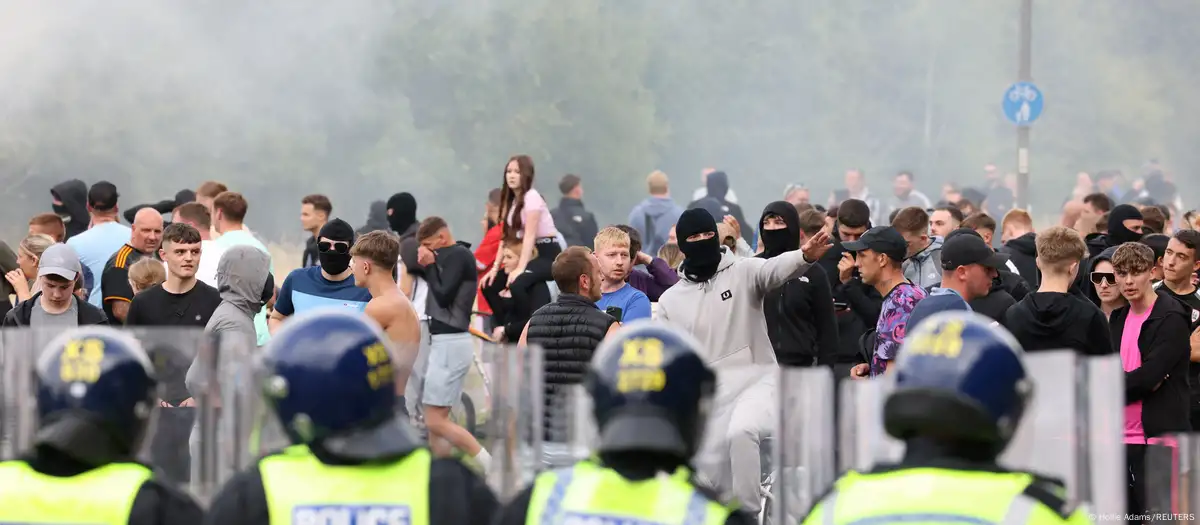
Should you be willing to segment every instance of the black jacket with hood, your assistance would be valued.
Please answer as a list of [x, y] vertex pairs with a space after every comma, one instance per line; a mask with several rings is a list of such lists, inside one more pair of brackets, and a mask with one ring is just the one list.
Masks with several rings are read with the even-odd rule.
[[357, 235], [362, 235], [374, 231], [390, 229], [387, 212], [387, 202], [380, 200], [372, 202], [370, 206], [367, 220], [365, 224], [356, 230]]
[[583, 246], [593, 248], [594, 239], [599, 230], [596, 220], [593, 214], [585, 208], [581, 200], [567, 197], [562, 197], [559, 206], [550, 211], [556, 228], [563, 236], [568, 246]]
[[[813, 264], [800, 276], [769, 292], [763, 299], [763, 310], [769, 336], [779, 364], [786, 366], [811, 366], [815, 363], [821, 365], [833, 365], [839, 348], [838, 327], [829, 280], [820, 264]], [[785, 221], [786, 228], [782, 230], [764, 230], [760, 232], [760, 242], [764, 242], [764, 251], [756, 257], [767, 259], [800, 248], [800, 218], [793, 205], [785, 201], [777, 201], [766, 205], [759, 223], [769, 215], [777, 215]]]
[[707, 193], [704, 198], [694, 201], [688, 205], [687, 209], [701, 208], [709, 212], [718, 223], [722, 221], [725, 215], [731, 215], [737, 220], [743, 232], [751, 232], [755, 227], [747, 223], [739, 205], [727, 201], [725, 197], [729, 190], [728, 176], [724, 172], [718, 171], [706, 175], [706, 187]]
[[73, 179], [58, 184], [49, 191], [62, 205], [53, 204], [54, 212], [62, 218], [65, 224], [66, 233], [64, 241], [87, 230], [90, 223], [90, 218], [87, 208], [87, 199], [88, 187], [82, 180]]
[[1109, 323], [1101, 310], [1089, 301], [1075, 294], [1051, 292], [1035, 292], [1029, 294], [1020, 302], [1009, 308], [1002, 323], [1020, 342], [1025, 351], [1055, 350], [1069, 348], [1086, 355], [1105, 355], [1113, 353], [1114, 349], [1109, 332]]
[[[1126, 403], [1142, 401], [1142, 422], [1146, 437], [1154, 437], [1169, 433], [1190, 431], [1190, 394], [1188, 382], [1188, 369], [1190, 360], [1189, 327], [1190, 319], [1179, 301], [1160, 292], [1143, 325], [1137, 341], [1141, 356], [1141, 367], [1125, 373], [1125, 393]], [[1113, 349], [1119, 353], [1125, 322], [1131, 309], [1128, 305], [1112, 312], [1109, 325]]]
[[[25, 327], [29, 326], [34, 306], [40, 299], [41, 291], [27, 300], [17, 303], [4, 317], [2, 324], [3, 328]], [[90, 304], [86, 301], [76, 299], [77, 317], [78, 326], [91, 325], [101, 325], [108, 324], [107, 317], [101, 309]]]
[[1010, 260], [1017, 268], [1019, 274], [1031, 289], [1037, 289], [1040, 285], [1040, 275], [1036, 263], [1037, 252], [1036, 247], [1036, 233], [1030, 232], [1018, 237], [1011, 239], [1000, 248], [1001, 252], [1009, 254]]

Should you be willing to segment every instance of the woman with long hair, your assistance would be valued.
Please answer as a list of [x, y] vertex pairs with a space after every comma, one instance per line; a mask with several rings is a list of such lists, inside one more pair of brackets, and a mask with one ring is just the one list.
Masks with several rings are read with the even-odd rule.
[[524, 305], [534, 304], [531, 295], [534, 285], [552, 280], [551, 268], [554, 259], [562, 251], [557, 239], [557, 232], [545, 200], [534, 187], [534, 167], [532, 159], [524, 154], [511, 157], [506, 165], [501, 194], [499, 216], [503, 226], [505, 240], [520, 239], [521, 249], [517, 265], [510, 271], [503, 270], [501, 263], [502, 257], [497, 257], [491, 269], [479, 284], [484, 287], [491, 285], [501, 272], [514, 302]]
[[44, 251], [55, 243], [54, 239], [44, 234], [35, 234], [27, 237], [19, 244], [17, 255], [17, 261], [19, 269], [8, 272], [4, 277], [12, 286], [18, 302], [27, 300], [40, 291], [37, 282], [38, 266], [40, 258]]
[[[493, 326], [491, 334], [495, 340], [515, 343], [519, 340], [521, 333], [533, 312], [550, 302], [550, 293], [546, 282], [535, 282], [530, 289], [530, 303], [517, 303], [512, 297], [511, 290], [507, 290], [503, 279], [494, 279], [490, 286], [485, 286], [481, 290], [493, 312]], [[500, 257], [502, 270], [506, 272], [514, 271], [519, 261], [519, 255], [522, 245], [520, 241], [513, 241], [502, 246]]]

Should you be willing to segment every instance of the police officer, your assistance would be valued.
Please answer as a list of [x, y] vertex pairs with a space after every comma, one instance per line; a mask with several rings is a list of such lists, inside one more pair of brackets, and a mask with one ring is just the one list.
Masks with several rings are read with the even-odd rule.
[[1090, 523], [1085, 514], [1064, 502], [1065, 488], [1060, 482], [1024, 472], [1004, 470], [996, 461], [1012, 437], [1032, 396], [1032, 385], [1022, 362], [1022, 349], [1011, 335], [980, 314], [958, 311], [932, 315], [905, 338], [896, 367], [896, 389], [884, 405], [884, 426], [889, 435], [906, 442], [905, 454], [900, 464], [879, 466], [867, 473], [848, 471], [806, 517], [804, 524], [841, 524], [873, 522], [1013, 523], [1028, 524]]
[[526, 523], [577, 523], [746, 524], [755, 522], [750, 516], [722, 505], [714, 496], [694, 484], [688, 463], [698, 449], [715, 387], [715, 376], [697, 353], [699, 343], [680, 331], [645, 319], [626, 325], [599, 345], [583, 382], [593, 402], [595, 419], [600, 431], [600, 445], [597, 456], [565, 469], [545, 472], [506, 506], [497, 523], [501, 525], [522, 525]]
[[331, 310], [317, 310], [290, 319], [265, 348], [259, 373], [264, 397], [294, 445], [260, 460], [256, 466], [234, 476], [221, 488], [210, 508], [208, 523], [222, 525], [286, 523], [459, 524], [488, 523], [498, 506], [496, 498], [482, 480], [456, 459], [434, 459], [400, 413], [394, 390], [394, 363], [388, 340], [377, 325], [362, 314]]
[[0, 523], [183, 524], [200, 524], [203, 520], [203, 511], [188, 495], [156, 479], [150, 467], [133, 459], [148, 433], [152, 412], [157, 405], [158, 386], [147, 354], [135, 339], [110, 327], [94, 326], [69, 330], [55, 339], [40, 354], [35, 365], [36, 396], [39, 425], [32, 450], [17, 460], [0, 462]]

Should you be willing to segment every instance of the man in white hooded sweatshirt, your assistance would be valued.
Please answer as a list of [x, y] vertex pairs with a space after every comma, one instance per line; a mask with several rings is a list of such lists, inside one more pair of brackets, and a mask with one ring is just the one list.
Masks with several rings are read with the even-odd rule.
[[730, 490], [746, 511], [755, 515], [761, 508], [760, 461], [759, 442], [772, 428], [775, 417], [775, 379], [773, 374], [762, 374], [758, 366], [778, 366], [762, 311], [763, 299], [768, 292], [801, 275], [829, 249], [829, 236], [822, 232], [810, 238], [800, 250], [786, 253], [770, 259], [740, 258], [721, 248], [716, 222], [706, 210], [694, 209], [683, 212], [676, 226], [677, 241], [686, 258], [679, 270], [683, 278], [661, 296], [658, 305], [659, 319], [683, 328], [699, 340], [708, 354], [702, 357], [718, 374], [718, 387], [709, 426], [710, 432], [718, 433], [707, 440], [709, 449], [697, 457], [716, 460], [716, 465], [704, 460], [697, 461], [697, 470], [720, 490]]

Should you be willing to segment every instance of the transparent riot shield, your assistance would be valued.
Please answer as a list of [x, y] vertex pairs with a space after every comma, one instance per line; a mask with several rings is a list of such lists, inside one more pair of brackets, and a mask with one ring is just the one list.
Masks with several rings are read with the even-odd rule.
[[1129, 452], [1131, 470], [1140, 463], [1142, 468], [1131, 473], [1140, 479], [1134, 486], [1143, 490], [1132, 495], [1141, 499], [1133, 501], [1129, 512], [1138, 514], [1143, 523], [1191, 523], [1196, 521], [1196, 490], [1194, 483], [1197, 461], [1196, 454], [1200, 449], [1200, 434], [1177, 434], [1151, 439], [1143, 446]]
[[1116, 516], [1125, 512], [1128, 481], [1128, 470], [1125, 458], [1125, 447], [1123, 439], [1124, 421], [1124, 370], [1118, 354], [1085, 358], [1086, 380], [1083, 385], [1086, 389], [1083, 400], [1086, 405], [1087, 423], [1081, 427], [1086, 429], [1086, 474], [1080, 487], [1080, 500], [1086, 502], [1093, 513], [1106, 516]]
[[263, 379], [259, 375], [257, 359], [260, 352], [253, 340], [226, 336], [214, 342], [197, 355], [188, 374], [188, 387], [196, 402], [198, 414], [190, 434], [189, 449], [193, 459], [191, 467], [193, 493], [202, 501], [209, 501], [224, 483], [239, 471], [252, 467], [262, 455], [284, 448], [288, 443], [277, 421], [267, 409], [262, 395]]
[[541, 348], [536, 346], [522, 347], [487, 343], [480, 346], [479, 362], [486, 395], [472, 403], [478, 408], [475, 417], [477, 430], [476, 435], [480, 443], [492, 455], [492, 462], [486, 473], [487, 482], [502, 500], [510, 498], [533, 481], [534, 476], [546, 466], [546, 443], [560, 443], [567, 437], [555, 430], [569, 426], [563, 419], [568, 412], [558, 384], [552, 390], [543, 381], [545, 374]]
[[[150, 359], [159, 382], [158, 402], [154, 409], [151, 427], [143, 442], [138, 455], [156, 467], [159, 479], [183, 487], [190, 483], [188, 438], [195, 416], [196, 401], [188, 391], [185, 377], [195, 356], [209, 344], [200, 328], [138, 328], [122, 330], [133, 340], [139, 342]], [[1, 436], [6, 457], [18, 454], [32, 447], [39, 424], [36, 409], [36, 393], [35, 366], [38, 358], [55, 338], [64, 334], [64, 330], [10, 329], [1, 334], [4, 397]]]
[[742, 509], [754, 515], [759, 515], [771, 493], [770, 485], [766, 482], [773, 469], [771, 445], [778, 442], [780, 368], [775, 365], [723, 366], [715, 366], [717, 374], [717, 391], [712, 401], [708, 422], [697, 455], [693, 460], [697, 482], [714, 490], [725, 500], [737, 502]]
[[763, 480], [766, 497], [762, 511], [774, 523], [799, 523], [816, 501], [836, 480], [835, 449], [835, 381], [832, 370], [826, 367], [813, 368], [784, 368], [780, 372], [777, 396], [780, 400], [778, 429], [776, 434], [764, 442], [764, 448], [771, 449], [771, 467], [762, 469], [765, 474]]
[[1145, 500], [1149, 523], [1199, 523], [1197, 517], [1200, 513], [1200, 432], [1167, 436], [1146, 447], [1143, 475], [1146, 481]]
[[889, 463], [899, 461], [903, 454], [903, 444], [886, 433], [883, 424], [883, 407], [887, 397], [894, 390], [895, 378], [891, 374], [879, 378], [856, 380], [844, 380], [838, 384], [838, 403], [837, 452], [838, 470], [868, 470], [878, 463]]

